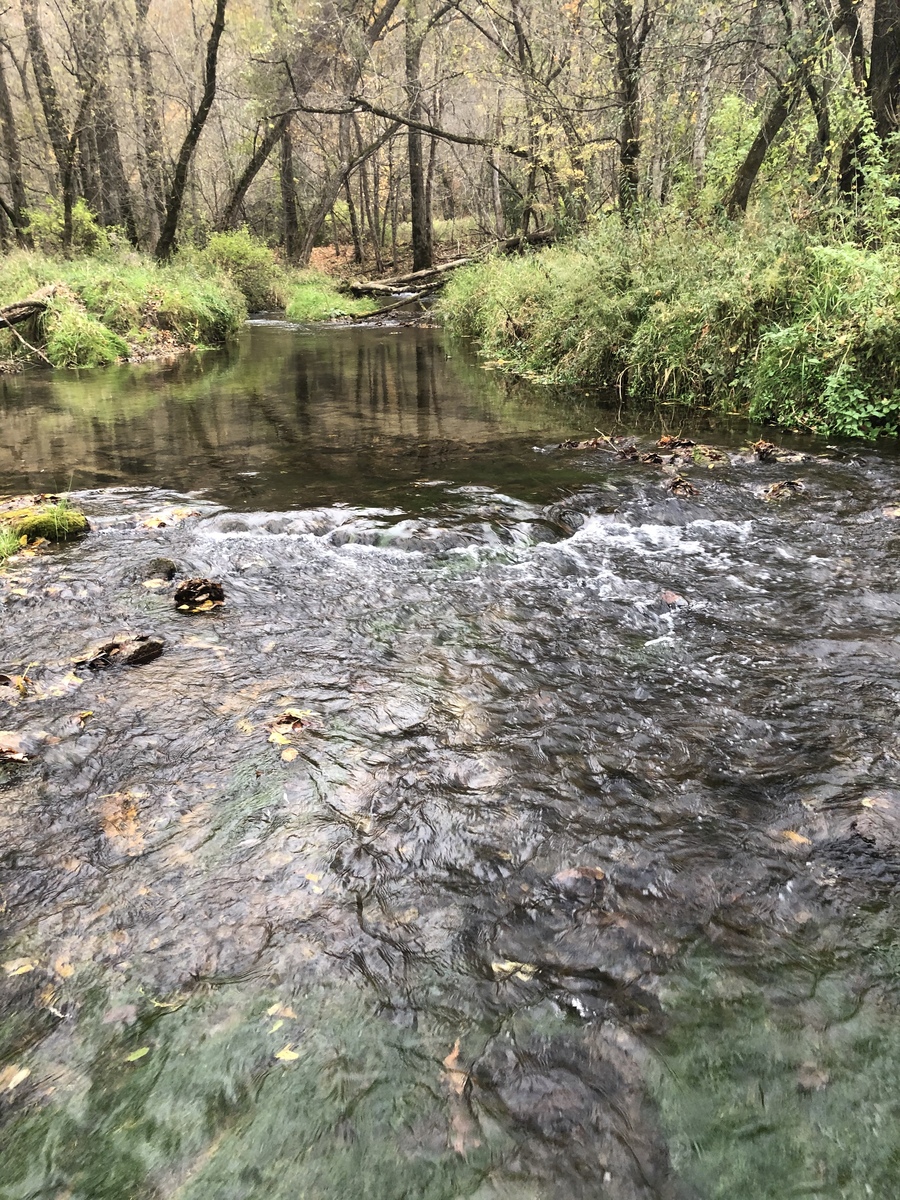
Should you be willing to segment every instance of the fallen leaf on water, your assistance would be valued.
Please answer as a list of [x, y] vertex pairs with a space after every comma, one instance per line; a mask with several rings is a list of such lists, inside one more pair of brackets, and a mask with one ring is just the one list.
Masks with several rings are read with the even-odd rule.
[[30, 1076], [31, 1072], [29, 1068], [21, 1068], [12, 1064], [0, 1071], [0, 1090], [7, 1091], [12, 1091], [21, 1083]]
[[301, 1056], [291, 1048], [292, 1044], [289, 1043], [279, 1051], [275, 1053], [274, 1057], [279, 1060], [284, 1061], [295, 1061]]
[[[293, 737], [301, 732], [306, 726], [307, 722], [306, 718], [315, 715], [309, 710], [302, 710], [294, 708], [288, 708], [266, 723], [270, 731], [268, 742], [278, 745], [289, 745]], [[289, 757], [286, 761], [292, 761]]]
[[25, 696], [27, 692], [30, 681], [27, 675], [12, 675], [0, 674], [0, 688], [7, 688], [16, 692], [21, 696]]
[[275, 1003], [266, 1010], [266, 1016], [276, 1016], [291, 1019], [296, 1019], [296, 1013], [290, 1006], [284, 1006], [279, 1003]]
[[124, 1062], [134, 1062], [146, 1056], [150, 1051], [150, 1047], [146, 1046], [135, 1050], [125, 1057]]
[[299, 751], [293, 747], [288, 747], [282, 751], [281, 758], [283, 761], [290, 762], [294, 761], [298, 757]]
[[533, 978], [537, 968], [532, 964], [523, 963], [512, 960], [505, 960], [491, 963], [491, 968], [496, 977], [503, 979], [514, 977], [526, 982]]
[[136, 798], [131, 792], [121, 792], [102, 797], [101, 816], [104, 834], [128, 856], [137, 856], [143, 853], [144, 837], [139, 825]]
[[236, 722], [236, 727], [239, 732], [246, 734], [251, 734], [254, 730], [254, 726], [248, 719], [241, 719]]
[[162, 578], [153, 578], [142, 582], [143, 587], [150, 590], [155, 590], [166, 586], [169, 581]]
[[68, 959], [57, 959], [52, 966], [54, 970], [61, 978], [70, 978], [74, 973], [74, 967]]
[[460, 1045], [460, 1040], [457, 1038], [449, 1054], [442, 1060], [450, 1090], [456, 1095], [462, 1096], [467, 1078], [467, 1073], [459, 1067]]
[[883, 515], [888, 518], [895, 519], [900, 518], [900, 505], [885, 506], [882, 510]]
[[23, 750], [23, 742], [22, 735], [12, 731], [0, 731], [0, 760], [19, 762], [27, 762], [31, 756]]
[[277, 1019], [269, 1029], [269, 1033], [274, 1033], [284, 1026], [284, 1019]]
[[803, 1062], [797, 1070], [797, 1085], [799, 1090], [806, 1092], [821, 1091], [828, 1085], [830, 1078], [829, 1073], [821, 1069], [813, 1062]]
[[24, 974], [34, 970], [37, 964], [34, 960], [26, 958], [21, 958], [7, 961], [2, 964], [3, 968], [7, 975], [12, 976], [16, 976]]
[[469, 1149], [477, 1148], [481, 1144], [477, 1134], [477, 1128], [466, 1099], [466, 1087], [470, 1076], [460, 1065], [460, 1043], [458, 1038], [449, 1054], [442, 1060], [445, 1081], [450, 1094], [449, 1105], [451, 1114], [450, 1125], [450, 1146], [457, 1154], [464, 1156]]
[[810, 845], [811, 843], [810, 839], [792, 830], [782, 831], [782, 837], [793, 844], [798, 845]]
[[162, 528], [177, 524], [190, 517], [200, 515], [198, 510], [174, 507], [162, 510], [145, 518], [140, 524], [146, 528]]
[[36, 683], [35, 690], [39, 698], [47, 698], [60, 697], [81, 686], [84, 681], [73, 672], [70, 671], [50, 684]]
[[863, 807], [870, 808], [878, 808], [887, 807], [887, 803], [883, 798], [877, 797], [865, 797], [860, 802]]

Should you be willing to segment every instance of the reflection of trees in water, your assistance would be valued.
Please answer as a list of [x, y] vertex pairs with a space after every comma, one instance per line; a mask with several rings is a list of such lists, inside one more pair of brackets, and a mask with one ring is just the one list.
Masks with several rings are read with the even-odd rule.
[[0, 473], [10, 489], [64, 485], [75, 466], [74, 486], [116, 482], [153, 482], [182, 488], [224, 482], [242, 469], [328, 477], [334, 484], [340, 469], [378, 476], [380, 458], [407, 456], [412, 472], [440, 445], [480, 443], [501, 433], [534, 428], [536, 415], [556, 426], [558, 408], [544, 395], [485, 372], [431, 330], [331, 330], [310, 334], [256, 327], [230, 349], [181, 357], [173, 362], [49, 376], [33, 374], [5, 382], [0, 401], [7, 437], [0, 451]]

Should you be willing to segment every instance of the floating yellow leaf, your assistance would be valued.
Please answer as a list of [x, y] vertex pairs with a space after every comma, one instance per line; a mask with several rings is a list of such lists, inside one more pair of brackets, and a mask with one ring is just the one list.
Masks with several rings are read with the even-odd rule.
[[875, 808], [886, 807], [886, 803], [884, 799], [879, 797], [866, 797], [861, 800], [861, 806], [868, 808]]
[[275, 1053], [274, 1057], [279, 1060], [284, 1061], [295, 1061], [301, 1056], [290, 1047], [293, 1045], [289, 1043], [279, 1051]]
[[153, 578], [143, 581], [142, 586], [147, 589], [154, 590], [165, 587], [168, 581], [162, 578]]
[[70, 978], [74, 973], [74, 966], [66, 959], [58, 959], [53, 965], [54, 972], [63, 978]]
[[236, 722], [236, 727], [239, 732], [246, 734], [250, 734], [255, 730], [253, 725], [248, 719], [241, 719]]
[[522, 963], [512, 960], [503, 960], [491, 964], [491, 968], [497, 978], [506, 979], [514, 977], [526, 982], [535, 976], [536, 968], [533, 964]]
[[269, 1033], [274, 1033], [284, 1026], [284, 1019], [277, 1019], [269, 1029]]
[[782, 832], [782, 837], [793, 844], [798, 845], [811, 845], [811, 840], [793, 830], [787, 830]]
[[269, 736], [269, 742], [279, 745], [289, 745], [289, 738], [281, 731], [280, 727], [274, 727]]
[[16, 976], [24, 974], [34, 970], [37, 965], [35, 961], [27, 958], [21, 958], [7, 961], [2, 964], [3, 968], [7, 975], [12, 976]]
[[296, 1014], [292, 1008], [288, 1006], [284, 1006], [276, 1002], [267, 1010], [266, 1015], [271, 1016], [276, 1016], [291, 1019], [296, 1019]]
[[150, 1051], [150, 1047], [145, 1046], [134, 1051], [125, 1057], [124, 1062], [135, 1062], [147, 1055]]
[[9, 1065], [0, 1072], [0, 1090], [7, 1091], [12, 1091], [21, 1083], [30, 1076], [31, 1072], [29, 1068], [20, 1068], [14, 1065]]
[[281, 758], [283, 761], [290, 762], [294, 761], [298, 757], [299, 751], [293, 747], [288, 747], [282, 751]]

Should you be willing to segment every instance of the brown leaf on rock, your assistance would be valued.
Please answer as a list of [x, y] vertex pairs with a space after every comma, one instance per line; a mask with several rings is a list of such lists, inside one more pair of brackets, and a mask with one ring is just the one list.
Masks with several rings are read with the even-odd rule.
[[778, 453], [778, 448], [774, 443], [763, 440], [759, 440], [751, 444], [751, 448], [761, 462], [774, 459]]
[[783, 499], [789, 496], [796, 495], [804, 491], [804, 487], [803, 483], [797, 480], [783, 480], [772, 484], [765, 488], [763, 494], [763, 498], [767, 501], [775, 501]]
[[688, 480], [677, 474], [668, 485], [668, 490], [675, 496], [681, 498], [697, 497], [700, 493], [699, 489]]
[[209, 611], [224, 604], [225, 600], [224, 589], [220, 583], [204, 578], [191, 578], [179, 584], [174, 595], [174, 602], [179, 611], [194, 613]]
[[676, 436], [668, 435], [664, 435], [657, 441], [657, 446], [668, 451], [673, 451], [692, 448], [695, 444], [693, 440]]

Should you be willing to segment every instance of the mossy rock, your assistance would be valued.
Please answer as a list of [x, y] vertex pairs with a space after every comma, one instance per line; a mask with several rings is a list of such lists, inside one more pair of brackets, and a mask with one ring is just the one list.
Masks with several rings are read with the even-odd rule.
[[44, 539], [53, 542], [65, 541], [80, 536], [91, 528], [84, 514], [77, 510], [66, 506], [53, 505], [46, 507], [32, 507], [16, 509], [0, 513], [0, 524], [10, 527], [18, 538], [25, 537], [28, 542]]

